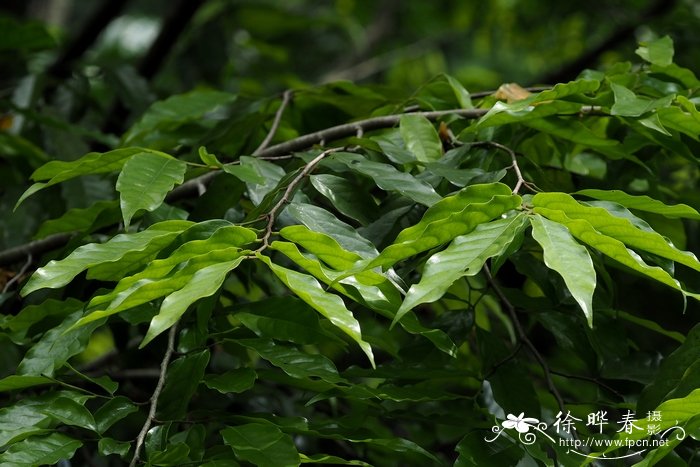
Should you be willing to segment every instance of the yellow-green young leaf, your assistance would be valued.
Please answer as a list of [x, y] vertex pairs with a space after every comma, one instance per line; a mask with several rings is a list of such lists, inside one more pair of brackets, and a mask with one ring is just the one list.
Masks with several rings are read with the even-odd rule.
[[599, 232], [585, 219], [570, 219], [563, 211], [550, 209], [542, 207], [538, 207], [533, 210], [542, 216], [566, 226], [574, 237], [611, 258], [621, 264], [641, 274], [658, 281], [681, 292], [685, 295], [700, 300], [700, 294], [691, 293], [683, 289], [678, 281], [660, 267], [650, 266], [644, 262], [640, 256], [632, 250], [628, 249], [621, 241]]
[[370, 361], [373, 367], [375, 366], [373, 353], [369, 344], [363, 340], [359, 323], [345, 305], [342, 299], [336, 295], [328, 293], [324, 290], [316, 279], [311, 276], [288, 269], [273, 263], [268, 257], [261, 255], [257, 256], [267, 264], [276, 276], [300, 298], [325, 317], [334, 325], [358, 343]]
[[685, 134], [689, 136], [697, 141], [700, 140], [700, 116], [697, 112], [684, 112], [681, 108], [673, 106], [663, 108], [659, 108], [657, 112], [658, 114], [659, 120], [665, 128], [672, 129]]
[[444, 75], [444, 77], [451, 88], [461, 108], [466, 109], [470, 109], [474, 108], [472, 103], [470, 94], [457, 79], [449, 75]]
[[47, 180], [46, 182], [36, 183], [26, 190], [17, 202], [15, 208], [20, 205], [23, 200], [35, 193], [43, 189], [73, 178], [84, 175], [109, 173], [120, 169], [129, 158], [137, 154], [147, 153], [168, 156], [158, 151], [136, 147], [129, 147], [103, 153], [91, 152], [74, 161], [51, 161], [40, 167], [30, 177], [35, 181]]
[[526, 226], [527, 218], [524, 214], [519, 213], [512, 217], [481, 224], [468, 234], [456, 237], [452, 243], [444, 250], [431, 256], [426, 263], [420, 281], [411, 286], [401, 306], [395, 315], [392, 325], [400, 320], [410, 310], [419, 304], [433, 302], [442, 297], [452, 284], [461, 277], [475, 275], [480, 271], [488, 258], [502, 254], [513, 240]]
[[140, 232], [118, 235], [103, 244], [90, 244], [79, 247], [63, 260], [52, 260], [45, 266], [36, 271], [21, 291], [22, 296], [42, 288], [59, 288], [69, 283], [76, 275], [85, 270], [108, 263], [118, 262], [129, 252], [136, 251], [149, 253], [158, 251], [167, 245], [180, 233], [195, 223], [189, 221], [173, 220], [155, 224]]
[[539, 193], [533, 197], [532, 202], [536, 213], [540, 207], [543, 209], [563, 211], [569, 219], [584, 219], [595, 229], [602, 234], [614, 238], [635, 249], [649, 252], [658, 256], [672, 260], [696, 270], [700, 272], [700, 263], [693, 253], [679, 250], [658, 233], [639, 229], [628, 219], [615, 216], [603, 208], [582, 205], [569, 195], [564, 193]]
[[640, 42], [640, 47], [636, 49], [635, 53], [651, 64], [664, 67], [672, 64], [674, 53], [674, 47], [672, 39], [668, 36], [664, 36], [655, 40], [644, 42]]
[[169, 295], [162, 302], [159, 313], [152, 319], [147, 333], [139, 347], [145, 346], [154, 338], [177, 322], [190, 305], [199, 299], [213, 295], [221, 286], [229, 272], [238, 266], [242, 262], [243, 256], [230, 261], [214, 264], [196, 271], [189, 281], [185, 286]]
[[451, 196], [445, 198], [428, 209], [419, 223], [400, 232], [394, 242], [382, 251], [380, 255], [369, 263], [367, 270], [379, 266], [388, 267], [401, 260], [436, 247], [448, 242], [458, 236], [466, 234], [473, 230], [477, 225], [488, 222], [521, 205], [521, 198], [517, 195], [512, 194], [509, 187], [498, 182], [490, 184], [472, 185]]
[[669, 218], [684, 218], [700, 220], [700, 213], [693, 208], [685, 204], [668, 205], [662, 202], [645, 195], [631, 195], [619, 190], [609, 190], [585, 189], [577, 192], [574, 194], [581, 195], [600, 200], [615, 202], [629, 209], [631, 209], [659, 214]]
[[596, 275], [591, 257], [587, 249], [574, 239], [565, 226], [535, 214], [531, 219], [533, 238], [542, 246], [545, 264], [560, 274], [569, 290], [576, 301], [581, 307], [590, 327], [592, 326], [593, 316], [592, 299], [596, 284]]
[[351, 267], [358, 261], [362, 260], [362, 257], [357, 254], [344, 249], [340, 245], [334, 238], [319, 232], [312, 231], [308, 227], [301, 225], [294, 225], [283, 228], [279, 234], [284, 238], [290, 241], [298, 244], [316, 256], [332, 268], [338, 271], [342, 271]]
[[152, 261], [146, 268], [138, 273], [120, 280], [112, 292], [92, 298], [87, 307], [91, 312], [82, 318], [74, 327], [80, 326], [100, 318], [111, 315], [168, 295], [185, 287], [199, 270], [218, 264], [237, 260], [242, 254], [241, 248], [255, 240], [256, 234], [252, 230], [238, 226], [229, 225], [218, 228], [208, 239], [189, 241], [178, 247], [169, 257]]
[[168, 192], [177, 184], [182, 183], [187, 167], [186, 163], [170, 156], [165, 156], [147, 153], [133, 155], [124, 165], [117, 180], [116, 188], [120, 193], [120, 202], [125, 226], [127, 230], [134, 214], [140, 210], [153, 211], [162, 204]]
[[432, 162], [438, 160], [443, 154], [441, 142], [439, 136], [432, 123], [425, 116], [407, 114], [400, 117], [400, 133], [404, 142], [409, 150], [416, 158], [419, 162]]

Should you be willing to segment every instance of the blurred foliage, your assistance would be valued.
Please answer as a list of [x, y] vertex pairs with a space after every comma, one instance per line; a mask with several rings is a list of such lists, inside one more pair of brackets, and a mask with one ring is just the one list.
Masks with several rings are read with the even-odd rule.
[[[700, 151], [699, 8], [695, 1], [604, 0], [593, 5], [539, 0], [457, 1], [143, 1], [9, 0], [0, 5], [0, 295], [0, 465], [125, 465], [140, 445], [140, 465], [297, 465], [301, 463], [368, 465], [698, 465], [700, 429], [698, 298], [700, 290], [698, 161]], [[579, 437], [631, 442], [653, 429], [683, 428], [683, 439], [664, 435], [671, 444], [632, 456], [627, 449], [608, 450], [606, 461], [575, 457], [555, 421], [569, 411], [579, 419]], [[615, 431], [627, 411], [635, 412], [640, 432]], [[610, 424], [600, 433], [585, 418], [606, 409]], [[602, 456], [605, 445], [590, 445], [578, 455]], [[549, 423], [529, 444], [536, 424], [525, 416]], [[158, 402], [155, 418], [148, 413], [152, 396]], [[648, 414], [666, 414], [658, 424]]]

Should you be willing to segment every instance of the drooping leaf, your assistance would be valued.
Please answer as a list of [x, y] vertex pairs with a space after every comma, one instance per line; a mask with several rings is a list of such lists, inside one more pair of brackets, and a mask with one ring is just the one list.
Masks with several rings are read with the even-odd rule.
[[118, 441], [114, 439], [105, 437], [106, 438], [100, 438], [98, 442], [98, 451], [101, 456], [107, 456], [115, 454], [121, 457], [125, 457], [129, 451], [131, 447], [131, 443], [123, 441]]
[[204, 376], [205, 370], [209, 362], [210, 354], [209, 350], [200, 350], [180, 357], [171, 362], [168, 368], [164, 387], [158, 402], [158, 417], [165, 419], [179, 419], [184, 417], [191, 399]]
[[426, 263], [421, 279], [418, 283], [411, 286], [400, 308], [394, 318], [394, 323], [398, 322], [407, 312], [419, 304], [433, 302], [441, 297], [454, 282], [461, 277], [475, 275], [480, 271], [488, 258], [502, 254], [515, 237], [526, 225], [526, 216], [521, 213], [515, 216], [478, 225], [473, 231], [465, 235], [456, 237], [446, 249], [433, 255]]
[[447, 82], [450, 86], [461, 108], [465, 109], [469, 109], [473, 108], [473, 106], [470, 94], [458, 80], [453, 77], [449, 75], [443, 75]]
[[32, 467], [42, 465], [53, 465], [62, 460], [72, 458], [76, 450], [80, 448], [84, 443], [61, 433], [56, 432], [45, 436], [34, 436], [12, 445], [4, 453], [0, 454], [0, 464], [9, 466], [20, 467]]
[[120, 204], [124, 221], [125, 229], [128, 229], [132, 217], [140, 210], [153, 211], [162, 204], [168, 192], [177, 184], [182, 183], [187, 166], [184, 162], [169, 156], [165, 157], [150, 153], [141, 153], [133, 156], [124, 164], [117, 181], [116, 187], [120, 194]]
[[443, 154], [441, 141], [433, 125], [426, 117], [419, 115], [408, 115], [401, 116], [400, 121], [400, 132], [406, 146], [413, 154], [418, 162], [433, 162], [439, 159]]
[[317, 191], [327, 198], [339, 212], [364, 224], [369, 223], [372, 210], [376, 208], [376, 204], [370, 195], [356, 186], [346, 179], [335, 175], [327, 174], [320, 174], [310, 176], [310, 181]]
[[21, 294], [25, 295], [42, 288], [58, 288], [67, 284], [78, 274], [86, 269], [94, 267], [104, 267], [106, 263], [116, 263], [124, 257], [129, 252], [136, 251], [140, 253], [157, 251], [165, 246], [181, 232], [194, 224], [188, 221], [166, 221], [153, 225], [147, 229], [137, 233], [123, 234], [118, 235], [103, 244], [90, 244], [79, 247], [63, 260], [52, 260], [45, 266], [37, 270], [23, 288]]
[[645, 195], [631, 195], [619, 190], [584, 189], [574, 193], [596, 199], [615, 202], [627, 208], [632, 209], [659, 214], [669, 218], [684, 218], [700, 220], [700, 213], [693, 208], [685, 204], [668, 205]]
[[438, 202], [441, 198], [430, 185], [417, 179], [408, 173], [400, 171], [392, 166], [392, 165], [371, 161], [357, 154], [347, 153], [336, 153], [329, 157], [346, 165], [352, 170], [364, 175], [372, 178], [379, 188], [386, 191], [395, 191], [413, 200], [418, 203], [426, 206], [430, 206]]
[[167, 296], [162, 302], [159, 313], [152, 319], [148, 330], [140, 346], [145, 346], [154, 338], [177, 322], [190, 305], [200, 299], [212, 295], [220, 288], [229, 272], [238, 266], [244, 258], [240, 256], [230, 261], [217, 263], [194, 272], [191, 278], [183, 287]]
[[541, 216], [536, 215], [531, 217], [531, 222], [533, 229], [532, 236], [542, 247], [544, 255], [544, 261], [547, 266], [560, 274], [572, 295], [583, 311], [589, 325], [592, 326], [593, 320], [593, 313], [592, 300], [597, 281], [594, 267], [590, 255], [585, 247], [576, 242], [565, 226], [549, 220]]
[[117, 396], [107, 401], [98, 409], [94, 413], [94, 418], [96, 425], [96, 431], [99, 433], [103, 433], [110, 428], [113, 424], [138, 410], [137, 406], [132, 403], [129, 399], [123, 396]]
[[390, 266], [401, 260], [433, 248], [450, 241], [458, 236], [467, 234], [478, 225], [492, 220], [510, 210], [517, 208], [521, 203], [521, 198], [511, 193], [510, 187], [499, 183], [475, 185], [467, 187], [456, 194], [445, 198], [427, 210], [419, 223], [400, 232], [394, 242], [382, 251], [380, 255], [369, 263], [368, 268], [380, 266]]
[[630, 220], [612, 215], [606, 209], [582, 205], [569, 195], [562, 193], [539, 193], [533, 197], [533, 204], [537, 213], [539, 208], [545, 208], [548, 212], [552, 210], [558, 210], [565, 213], [568, 218], [585, 220], [595, 229], [602, 234], [618, 240], [633, 248], [645, 251], [674, 261], [694, 269], [700, 272], [700, 263], [693, 253], [678, 250], [658, 233], [641, 230], [632, 224]]
[[230, 426], [220, 431], [224, 442], [232, 448], [239, 459], [250, 462], [259, 466], [270, 466], [289, 467], [298, 466], [300, 462], [299, 455], [291, 437], [272, 424], [251, 423], [237, 426]]
[[330, 320], [330, 322], [358, 343], [374, 367], [374, 357], [370, 345], [362, 339], [360, 325], [351, 312], [345, 306], [341, 298], [336, 295], [324, 291], [316, 279], [312, 277], [275, 264], [267, 256], [257, 255], [261, 260], [267, 264], [276, 276], [300, 298], [321, 314]]
[[40, 409], [46, 414], [66, 425], [82, 427], [89, 430], [96, 431], [97, 427], [93, 416], [84, 405], [71, 399], [64, 397], [59, 397], [46, 406]]

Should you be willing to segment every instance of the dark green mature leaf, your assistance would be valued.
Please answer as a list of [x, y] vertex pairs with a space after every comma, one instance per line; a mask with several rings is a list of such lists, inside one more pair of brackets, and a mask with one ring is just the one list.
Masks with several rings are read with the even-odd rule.
[[128, 442], [118, 441], [111, 438], [101, 438], [98, 442], [98, 451], [101, 456], [107, 456], [115, 454], [123, 458], [127, 455], [131, 447], [131, 443]]
[[74, 400], [64, 397], [59, 397], [46, 406], [41, 409], [43, 413], [48, 415], [66, 425], [82, 427], [93, 431], [97, 431], [97, 426], [92, 414], [81, 404]]
[[0, 463], [4, 465], [18, 467], [32, 467], [42, 465], [53, 465], [63, 459], [68, 459], [72, 458], [76, 450], [80, 448], [83, 444], [82, 442], [60, 433], [52, 433], [46, 436], [35, 436], [24, 440], [11, 446], [4, 453], [0, 454]]
[[205, 385], [210, 388], [218, 391], [224, 394], [229, 393], [242, 393], [252, 388], [257, 377], [255, 370], [248, 368], [235, 369], [219, 375], [207, 375], [204, 381]]
[[96, 431], [101, 434], [108, 430], [113, 424], [139, 409], [127, 398], [123, 396], [118, 396], [110, 399], [94, 412], [94, 417], [97, 429]]
[[325, 317], [329, 319], [331, 323], [357, 342], [374, 367], [374, 357], [370, 345], [362, 339], [360, 325], [351, 312], [345, 306], [341, 298], [336, 295], [325, 292], [316, 279], [312, 277], [275, 264], [267, 256], [257, 255], [261, 260], [267, 264], [276, 276], [300, 298]]
[[530, 218], [533, 229], [532, 236], [542, 247], [544, 255], [544, 261], [547, 266], [560, 274], [569, 290], [576, 301], [581, 307], [589, 325], [592, 326], [593, 320], [593, 313], [592, 300], [597, 281], [594, 266], [588, 250], [574, 239], [565, 226], [549, 220], [541, 216], [535, 215]]
[[346, 460], [339, 457], [323, 454], [318, 454], [311, 456], [307, 456], [300, 453], [300, 460], [302, 464], [310, 464], [319, 463], [325, 465], [352, 465], [366, 467], [371, 467], [371, 464], [362, 461], [356, 460]]
[[26, 198], [43, 189], [82, 175], [110, 173], [121, 169], [128, 159], [138, 154], [150, 154], [171, 157], [161, 152], [137, 147], [129, 147], [102, 153], [91, 152], [74, 161], [50, 161], [35, 171], [32, 175], [32, 179], [36, 181], [47, 180], [46, 182], [36, 183], [26, 190], [17, 202], [15, 208], [21, 204]]
[[600, 233], [618, 240], [633, 248], [639, 249], [674, 261], [700, 271], [700, 262], [693, 253], [679, 250], [657, 233], [641, 230], [632, 224], [630, 220], [611, 215], [607, 210], [602, 208], [585, 206], [579, 203], [569, 195], [562, 193], [539, 193], [533, 197], [533, 204], [537, 213], [539, 208], [545, 208], [549, 211], [556, 210], [564, 212], [568, 218], [585, 220]]
[[639, 397], [637, 404], [637, 408], [640, 413], [645, 413], [651, 410], [662, 402], [681, 382], [684, 376], [692, 365], [700, 360], [700, 324], [698, 324], [688, 333], [686, 339], [676, 350], [663, 360], [659, 368], [657, 376], [651, 384], [645, 387]]
[[269, 466], [284, 467], [300, 465], [299, 455], [290, 436], [284, 433], [278, 428], [272, 424], [250, 423], [243, 425], [224, 428], [221, 432], [224, 442], [232, 448], [239, 459], [250, 462], [261, 467]]
[[54, 383], [54, 380], [43, 376], [21, 375], [10, 375], [0, 380], [0, 392], [11, 391], [11, 390], [22, 389], [37, 386], [50, 384]]
[[[163, 248], [185, 229], [194, 224], [188, 221], [166, 221], [154, 225], [143, 231], [136, 233], [117, 235], [104, 244], [90, 244], [79, 247], [63, 260], [52, 260], [45, 266], [36, 271], [22, 289], [22, 294], [26, 295], [41, 288], [59, 288], [69, 283], [76, 275], [85, 270], [94, 267], [105, 268], [105, 264], [117, 264], [129, 253], [135, 251], [146, 256]], [[118, 265], [122, 270], [124, 265]]]
[[196, 271], [191, 278], [183, 287], [167, 296], [162, 302], [159, 313], [152, 319], [149, 328], [140, 347], [146, 346], [154, 338], [177, 322], [191, 304], [202, 298], [213, 295], [222, 285], [229, 272], [237, 267], [243, 261], [243, 257], [239, 256], [233, 260], [210, 265]]
[[86, 208], [80, 208], [70, 209], [60, 217], [56, 219], [49, 220], [43, 223], [34, 237], [38, 239], [57, 233], [80, 231], [85, 231], [106, 225], [110, 225], [116, 223], [120, 217], [120, 212], [118, 204], [114, 199], [109, 201], [99, 201]]
[[632, 209], [659, 214], [669, 218], [684, 218], [700, 220], [700, 213], [693, 208], [685, 204], [668, 205], [662, 202], [644, 195], [631, 195], [619, 190], [583, 189], [574, 194], [590, 197], [596, 199], [615, 202], [627, 208]]
[[320, 174], [310, 176], [310, 181], [317, 191], [327, 198], [339, 212], [364, 224], [369, 224], [373, 209], [376, 209], [376, 204], [370, 194], [361, 189], [344, 178], [335, 175], [327, 174]]
[[489, 221], [521, 205], [521, 200], [519, 196], [512, 194], [510, 188], [500, 182], [491, 184], [473, 185], [461, 190], [456, 194], [445, 198], [428, 209], [419, 223], [402, 231], [391, 245], [382, 251], [380, 255], [369, 263], [367, 269], [379, 266], [388, 267], [401, 260], [449, 242], [458, 236], [467, 234], [478, 225]]
[[168, 192], [177, 184], [182, 183], [187, 166], [184, 162], [169, 156], [163, 156], [151, 153], [141, 153], [133, 156], [125, 163], [117, 180], [116, 188], [120, 193], [120, 204], [123, 216], [125, 228], [128, 230], [132, 217], [140, 210], [153, 211], [162, 204]]
[[203, 377], [210, 358], [210, 353], [207, 349], [198, 352], [190, 353], [171, 362], [167, 371], [165, 385], [158, 401], [158, 418], [163, 419], [180, 419], [184, 417], [189, 403]]
[[322, 381], [334, 384], [345, 381], [340, 377], [336, 368], [332, 361], [320, 354], [309, 354], [301, 351], [291, 346], [278, 344], [270, 339], [256, 338], [258, 339], [237, 339], [237, 343], [251, 349], [257, 353], [263, 358], [279, 368], [289, 375], [295, 378], [320, 378]]
[[139, 121], [135, 123], [123, 137], [124, 145], [131, 145], [137, 142], [148, 143], [151, 137], [157, 138], [161, 131], [171, 131], [185, 123], [200, 120], [203, 116], [221, 106], [235, 100], [236, 96], [228, 93], [211, 90], [201, 89], [170, 97], [154, 104], [149, 108]]
[[520, 213], [515, 216], [478, 225], [473, 231], [468, 234], [456, 237], [454, 241], [444, 250], [430, 257], [426, 263], [420, 282], [411, 286], [400, 308], [394, 318], [394, 323], [398, 322], [409, 310], [422, 303], [427, 303], [437, 301], [458, 278], [465, 276], [472, 276], [479, 272], [488, 258], [502, 254], [519, 232], [527, 226], [527, 217]]
[[426, 163], [435, 161], [441, 158], [443, 154], [441, 142], [439, 136], [432, 123], [426, 117], [419, 115], [412, 115], [408, 114], [401, 117], [399, 126], [401, 135], [406, 146], [413, 154], [417, 161]]
[[441, 198], [430, 185], [423, 181], [417, 179], [408, 173], [400, 171], [391, 165], [370, 161], [360, 155], [351, 153], [335, 153], [329, 157], [348, 166], [352, 170], [364, 175], [372, 178], [379, 188], [386, 191], [395, 191], [413, 200], [418, 203], [426, 206], [430, 206], [438, 202]]

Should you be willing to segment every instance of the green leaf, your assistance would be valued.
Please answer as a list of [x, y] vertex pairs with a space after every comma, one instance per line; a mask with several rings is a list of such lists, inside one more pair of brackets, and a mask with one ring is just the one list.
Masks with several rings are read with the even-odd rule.
[[502, 254], [513, 240], [527, 225], [527, 217], [519, 212], [516, 216], [481, 224], [468, 234], [456, 237], [450, 245], [444, 250], [431, 256], [426, 263], [420, 282], [411, 286], [400, 308], [395, 315], [393, 323], [397, 322], [410, 310], [420, 304], [433, 302], [442, 297], [452, 284], [461, 277], [475, 275], [480, 271], [488, 258]]
[[458, 80], [453, 77], [449, 75], [443, 75], [447, 82], [450, 86], [461, 108], [466, 109], [470, 109], [474, 108], [472, 102], [471, 97], [469, 93]]
[[370, 345], [363, 340], [359, 323], [345, 305], [342, 299], [336, 295], [325, 292], [316, 279], [310, 276], [283, 267], [273, 263], [268, 257], [258, 254], [259, 258], [268, 265], [275, 275], [300, 298], [325, 317], [335, 326], [357, 342], [374, 367], [374, 357]]
[[537, 103], [551, 100], [560, 99], [574, 95], [588, 94], [597, 91], [600, 87], [600, 81], [593, 79], [579, 79], [574, 81], [570, 81], [566, 83], [558, 83], [551, 89], [545, 90], [540, 92], [533, 97], [530, 103]]
[[219, 375], [207, 375], [204, 381], [205, 385], [210, 388], [218, 391], [223, 394], [232, 393], [242, 393], [253, 387], [257, 376], [255, 370], [248, 368], [242, 368], [240, 369], [232, 370]]
[[42, 465], [53, 465], [63, 459], [68, 459], [72, 458], [74, 454], [83, 444], [82, 442], [69, 437], [61, 433], [52, 433], [46, 436], [35, 436], [24, 440], [9, 447], [4, 453], [0, 454], [0, 464], [16, 467], [32, 467]]
[[561, 224], [565, 225], [574, 237], [632, 270], [655, 280], [696, 299], [700, 300], [700, 294], [691, 293], [683, 289], [678, 281], [661, 268], [647, 265], [634, 251], [628, 249], [621, 241], [599, 232], [585, 219], [570, 219], [563, 211], [537, 207], [534, 211], [539, 214]]
[[97, 432], [101, 434], [107, 431], [113, 424], [129, 415], [130, 414], [138, 411], [138, 408], [127, 398], [123, 396], [117, 396], [109, 400], [93, 413], [97, 429]]
[[648, 252], [684, 265], [700, 272], [700, 263], [693, 253], [679, 250], [659, 234], [655, 232], [642, 230], [637, 227], [628, 219], [615, 216], [603, 208], [582, 205], [569, 195], [562, 193], [538, 193], [532, 200], [536, 213], [541, 208], [546, 208], [547, 212], [558, 210], [564, 212], [568, 218], [585, 220], [595, 229], [602, 234], [616, 239], [631, 247]]
[[300, 462], [299, 455], [290, 436], [284, 433], [272, 424], [250, 423], [243, 425], [224, 428], [221, 432], [224, 442], [232, 448], [239, 459], [250, 462], [255, 465], [262, 466], [279, 467], [298, 466]]
[[500, 101], [495, 103], [493, 106], [477, 123], [477, 128], [486, 128], [496, 126], [501, 126], [513, 123], [520, 123], [532, 120], [539, 119], [549, 116], [564, 114], [576, 114], [580, 112], [583, 104], [565, 101], [558, 101], [544, 102], [539, 105], [535, 106], [530, 105], [531, 100], [529, 99], [508, 104]]
[[[144, 231], [136, 233], [121, 234], [114, 237], [104, 244], [90, 244], [79, 247], [63, 260], [52, 260], [45, 266], [36, 271], [21, 291], [23, 296], [42, 288], [59, 288], [67, 284], [82, 271], [95, 267], [105, 268], [105, 263], [119, 263], [129, 252], [136, 251], [140, 254], [149, 254], [161, 249], [169, 243], [180, 233], [194, 224], [188, 221], [167, 221], [153, 225]], [[124, 264], [118, 267], [123, 270]]]
[[657, 100], [653, 100], [646, 98], [639, 97], [631, 90], [615, 83], [610, 83], [615, 97], [615, 102], [611, 109], [611, 114], [614, 115], [632, 117], [638, 117], [646, 113], [661, 107], [668, 107], [675, 96], [669, 95]]
[[684, 218], [700, 220], [700, 213], [693, 208], [685, 204], [668, 205], [662, 202], [644, 195], [631, 195], [619, 190], [584, 189], [574, 193], [596, 199], [615, 202], [627, 208], [631, 209], [659, 214], [669, 218]]
[[78, 354], [84, 350], [93, 331], [102, 324], [99, 320], [90, 325], [76, 330], [71, 329], [82, 313], [81, 311], [70, 315], [59, 325], [51, 329], [41, 336], [40, 340], [29, 349], [20, 363], [16, 371], [16, 375], [39, 376], [53, 376], [56, 371], [64, 366], [68, 359]]
[[213, 295], [222, 285], [229, 272], [238, 266], [244, 258], [239, 256], [231, 261], [223, 262], [204, 267], [195, 272], [190, 279], [183, 287], [167, 296], [162, 302], [159, 313], [152, 319], [148, 330], [140, 346], [145, 346], [154, 338], [177, 322], [191, 304], [202, 298]]
[[391, 165], [370, 161], [357, 154], [347, 153], [335, 153], [329, 157], [346, 165], [352, 170], [364, 175], [372, 178], [378, 187], [386, 191], [394, 191], [399, 193], [418, 203], [426, 206], [430, 206], [438, 202], [441, 198], [429, 184], [412, 176], [405, 172], [401, 172]]
[[686, 112], [678, 107], [672, 106], [670, 107], [660, 108], [657, 112], [659, 119], [665, 128], [674, 130], [687, 135], [697, 141], [700, 140], [700, 115], [697, 110], [690, 112]]
[[264, 184], [266, 180], [258, 171], [256, 165], [250, 164], [239, 164], [237, 165], [231, 164], [222, 165], [223, 171], [235, 177], [244, 182], [254, 184]]
[[101, 227], [117, 223], [120, 218], [120, 213], [118, 203], [114, 200], [107, 201], [99, 201], [86, 208], [79, 208], [71, 209], [64, 213], [61, 217], [43, 222], [34, 238], [40, 239], [56, 233], [79, 231], [88, 231], [97, 227]]
[[236, 340], [237, 343], [252, 350], [275, 366], [281, 369], [290, 376], [294, 378], [320, 378], [322, 381], [333, 384], [344, 382], [343, 378], [339, 376], [338, 372], [333, 362], [323, 355], [305, 353], [292, 346], [278, 344], [270, 339], [257, 338], [255, 339], [240, 339]]
[[123, 215], [125, 229], [128, 230], [131, 219], [139, 210], [153, 211], [162, 204], [168, 192], [177, 184], [182, 183], [187, 167], [186, 163], [170, 156], [164, 157], [160, 155], [145, 153], [133, 155], [124, 165], [117, 180], [116, 188], [120, 193], [120, 205]]
[[369, 263], [365, 270], [380, 266], [386, 267], [395, 264], [399, 261], [439, 246], [452, 240], [458, 236], [467, 234], [480, 224], [487, 222], [521, 205], [521, 200], [519, 196], [512, 194], [510, 188], [500, 183], [487, 184], [475, 185], [467, 187], [456, 194], [445, 198], [428, 209], [419, 223], [400, 232], [394, 242], [382, 251], [380, 255]]
[[236, 96], [225, 92], [203, 89], [199, 89], [182, 94], [172, 96], [162, 101], [154, 103], [144, 114], [128, 131], [123, 138], [124, 144], [133, 144], [136, 140], [147, 144], [150, 139], [159, 137], [160, 130], [173, 131], [179, 126], [189, 122], [200, 121], [204, 115], [223, 105], [227, 104], [235, 100]]
[[15, 209], [29, 196], [43, 189], [82, 175], [110, 173], [121, 169], [127, 160], [137, 154], [155, 154], [170, 157], [158, 151], [136, 147], [130, 147], [102, 153], [92, 152], [76, 160], [68, 162], [64, 161], [51, 161], [39, 168], [33, 173], [31, 178], [36, 181], [47, 180], [46, 182], [36, 183], [26, 190], [16, 204]]
[[593, 316], [592, 300], [597, 281], [594, 266], [588, 250], [574, 239], [565, 226], [549, 220], [541, 216], [535, 215], [530, 218], [533, 229], [532, 236], [542, 247], [544, 255], [544, 261], [547, 266], [560, 274], [572, 295], [583, 311], [588, 323], [592, 328]]
[[59, 397], [40, 410], [46, 414], [66, 425], [82, 427], [94, 431], [98, 430], [95, 421], [91, 413], [80, 403], [65, 397]]
[[101, 438], [98, 442], [98, 451], [101, 456], [107, 456], [115, 454], [123, 458], [127, 455], [131, 447], [131, 442], [118, 441], [111, 438]]
[[661, 403], [680, 383], [686, 373], [691, 366], [700, 360], [700, 324], [696, 324], [690, 331], [682, 344], [662, 361], [656, 377], [652, 383], [644, 388], [639, 397], [637, 404], [637, 408], [641, 413], [645, 413]]
[[0, 392], [8, 391], [27, 388], [41, 385], [45, 385], [54, 383], [54, 380], [43, 376], [21, 375], [10, 375], [0, 380]]
[[325, 454], [318, 454], [311, 456], [307, 456], [300, 453], [300, 460], [302, 464], [308, 464], [319, 463], [325, 465], [352, 465], [366, 467], [372, 467], [371, 464], [362, 461], [356, 460], [346, 460], [339, 457]]
[[441, 142], [439, 136], [432, 123], [425, 116], [407, 114], [400, 117], [400, 132], [406, 146], [413, 154], [418, 162], [432, 162], [441, 158], [443, 154]]
[[674, 48], [672, 39], [668, 36], [664, 36], [655, 40], [644, 42], [640, 42], [640, 47], [636, 49], [635, 53], [648, 62], [654, 65], [663, 66], [667, 66], [672, 65], [674, 53]]
[[210, 358], [210, 353], [207, 349], [185, 355], [171, 362], [167, 369], [165, 385], [158, 400], [158, 419], [182, 419], [187, 412], [187, 408], [203, 377]]
[[204, 146], [200, 146], [198, 149], [198, 154], [202, 162], [207, 165], [213, 167], [219, 168], [223, 168], [225, 166], [217, 159], [216, 155], [208, 153], [208, 152]]
[[339, 212], [366, 225], [371, 221], [370, 216], [377, 207], [371, 195], [346, 179], [335, 175], [326, 174], [310, 175], [310, 180], [315, 189], [328, 199]]

